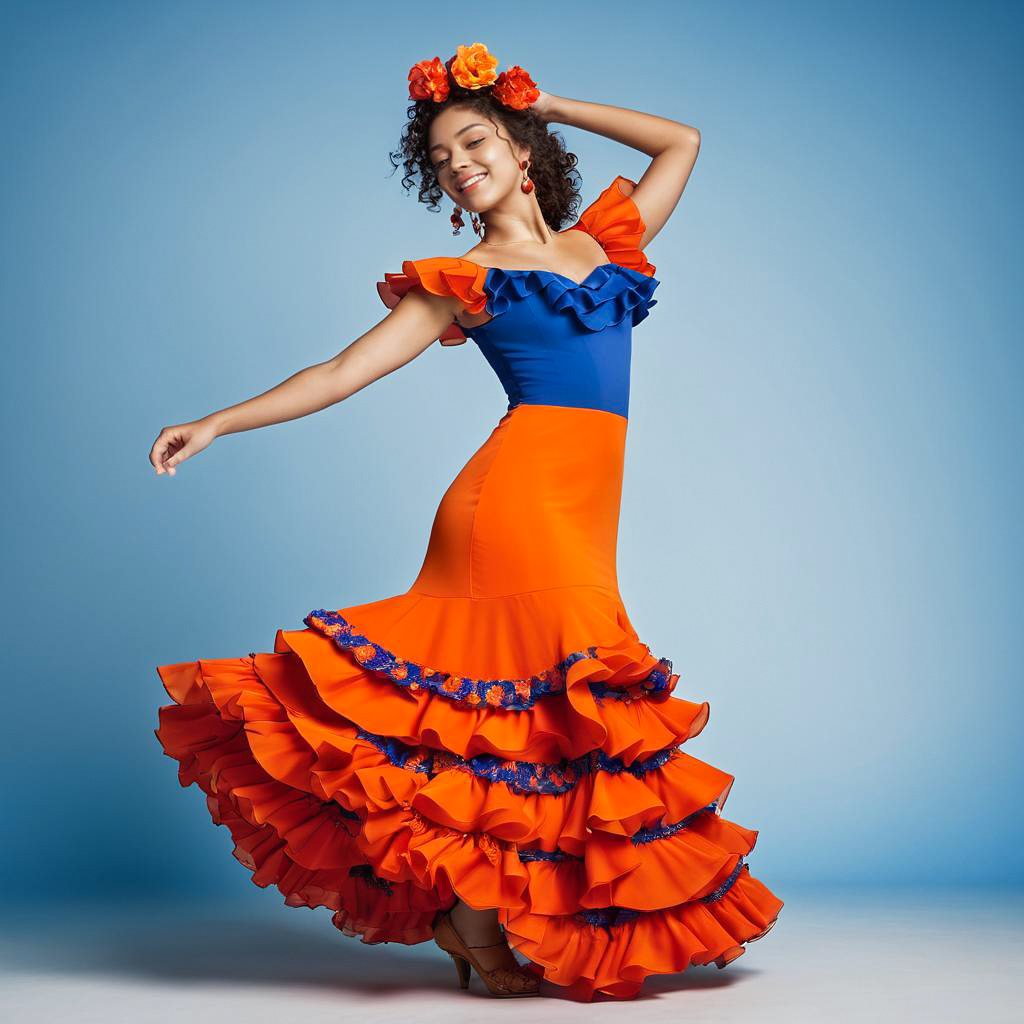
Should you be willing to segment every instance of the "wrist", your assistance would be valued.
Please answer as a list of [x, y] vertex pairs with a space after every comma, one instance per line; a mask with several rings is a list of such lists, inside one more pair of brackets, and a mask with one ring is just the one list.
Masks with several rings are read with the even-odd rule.
[[564, 114], [564, 107], [562, 103], [562, 97], [548, 93], [541, 92], [540, 113], [547, 123], [558, 122], [563, 122]]
[[215, 436], [219, 437], [226, 433], [230, 432], [229, 419], [227, 410], [221, 410], [202, 418], [200, 422], [205, 424], [211, 428]]

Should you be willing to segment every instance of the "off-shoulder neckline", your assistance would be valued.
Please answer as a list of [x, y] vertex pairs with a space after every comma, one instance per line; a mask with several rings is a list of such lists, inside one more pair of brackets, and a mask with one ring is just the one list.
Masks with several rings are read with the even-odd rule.
[[[604, 270], [622, 265], [610, 260], [595, 267], [584, 277], [582, 281], [577, 281], [567, 275], [549, 269], [515, 268], [509, 268], [486, 266], [466, 257], [460, 256], [455, 258], [489, 274], [496, 271], [511, 275], [527, 274], [531, 273], [548, 274], [568, 282], [575, 288], [582, 287], [601, 270]], [[607, 252], [598, 240], [583, 227], [579, 219], [572, 225], [555, 234], [563, 235], [572, 230], [582, 230], [602, 248], [602, 252], [608, 257]]]

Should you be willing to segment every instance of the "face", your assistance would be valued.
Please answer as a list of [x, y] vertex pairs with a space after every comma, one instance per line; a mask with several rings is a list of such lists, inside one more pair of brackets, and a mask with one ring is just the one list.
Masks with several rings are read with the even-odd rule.
[[[439, 184], [455, 204], [474, 212], [484, 211], [517, 188], [523, 177], [518, 160], [529, 158], [529, 150], [519, 150], [502, 124], [493, 122], [477, 110], [466, 107], [452, 106], [443, 111], [430, 125], [428, 140], [428, 153]], [[459, 183], [475, 175], [482, 175], [464, 191], [460, 190]]]

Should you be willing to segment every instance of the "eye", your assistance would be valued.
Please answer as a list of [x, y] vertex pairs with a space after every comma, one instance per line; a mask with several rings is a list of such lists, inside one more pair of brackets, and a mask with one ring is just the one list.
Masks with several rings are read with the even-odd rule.
[[[476, 139], [467, 144], [467, 148], [475, 147], [486, 140], [485, 136], [480, 138]], [[447, 162], [447, 160], [442, 160], [434, 165], [435, 172], [441, 169]]]

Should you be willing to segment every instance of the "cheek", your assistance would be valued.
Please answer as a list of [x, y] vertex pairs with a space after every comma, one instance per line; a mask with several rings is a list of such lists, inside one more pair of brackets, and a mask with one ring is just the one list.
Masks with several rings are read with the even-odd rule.
[[476, 152], [481, 162], [486, 164], [490, 172], [496, 176], [506, 176], [510, 171], [511, 166], [507, 151], [503, 151], [499, 144], [492, 144], [479, 147]]

